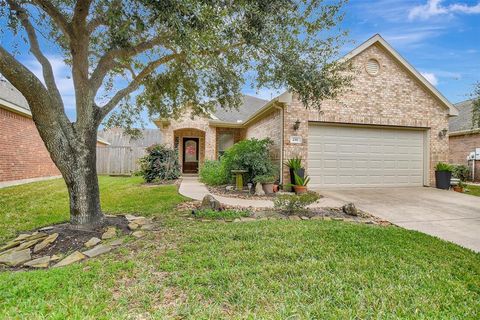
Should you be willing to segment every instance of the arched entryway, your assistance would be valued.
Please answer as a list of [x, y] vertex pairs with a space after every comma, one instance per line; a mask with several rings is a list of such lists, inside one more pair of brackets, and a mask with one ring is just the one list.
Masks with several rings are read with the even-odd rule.
[[175, 130], [173, 136], [175, 148], [177, 148], [179, 156], [179, 162], [182, 169], [182, 173], [187, 174], [196, 174], [203, 163], [205, 158], [205, 133], [204, 131], [192, 128], [183, 128]]

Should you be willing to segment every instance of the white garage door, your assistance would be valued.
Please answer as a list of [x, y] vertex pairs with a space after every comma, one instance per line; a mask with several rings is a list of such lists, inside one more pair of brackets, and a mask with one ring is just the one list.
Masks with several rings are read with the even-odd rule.
[[313, 124], [309, 124], [308, 155], [308, 174], [311, 178], [310, 187], [334, 188], [343, 187], [375, 187], [422, 186], [424, 171], [424, 131], [418, 130], [410, 130], [382, 127], [340, 126]]

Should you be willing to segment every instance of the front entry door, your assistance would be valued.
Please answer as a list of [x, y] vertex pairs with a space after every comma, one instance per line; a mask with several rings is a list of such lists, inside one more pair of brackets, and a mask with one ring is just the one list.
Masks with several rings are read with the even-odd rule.
[[199, 138], [183, 138], [183, 173], [198, 173], [199, 151]]

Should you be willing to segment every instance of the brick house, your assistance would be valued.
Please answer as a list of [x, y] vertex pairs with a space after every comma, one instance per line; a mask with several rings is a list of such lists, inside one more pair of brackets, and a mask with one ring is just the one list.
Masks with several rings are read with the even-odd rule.
[[[477, 126], [473, 126], [472, 119], [473, 102], [471, 99], [466, 101], [462, 102], [455, 105], [459, 112], [458, 116], [450, 119], [449, 124], [449, 159], [450, 163], [468, 165], [471, 169], [473, 166], [473, 161], [468, 161], [467, 158], [471, 152], [475, 152], [477, 148], [480, 149], [480, 128]], [[480, 160], [475, 160], [475, 181], [480, 181]]]
[[164, 144], [178, 147], [183, 173], [195, 173], [206, 159], [216, 160], [225, 149], [241, 139], [270, 137], [274, 142], [272, 157], [283, 169], [279, 180], [289, 179], [287, 167], [281, 165], [288, 159], [298, 156], [302, 158], [313, 188], [408, 186], [428, 186], [434, 184], [434, 166], [439, 161], [448, 161], [449, 151], [447, 131], [449, 118], [458, 114], [456, 108], [444, 97], [379, 35], [375, 35], [343, 58], [352, 62], [355, 77], [351, 86], [337, 99], [323, 102], [322, 110], [307, 110], [295, 96], [287, 92], [269, 101], [246, 96], [239, 111], [227, 112], [219, 110], [208, 117], [191, 117], [188, 109], [180, 119], [171, 120], [161, 119], [155, 122], [161, 131]]
[[[49, 177], [59, 176], [60, 173], [53, 162], [36, 128], [27, 102], [20, 92], [7, 82], [0, 79], [0, 182], [12, 182], [19, 183]], [[97, 140], [97, 146], [103, 146], [108, 145], [108, 142], [100, 138]]]

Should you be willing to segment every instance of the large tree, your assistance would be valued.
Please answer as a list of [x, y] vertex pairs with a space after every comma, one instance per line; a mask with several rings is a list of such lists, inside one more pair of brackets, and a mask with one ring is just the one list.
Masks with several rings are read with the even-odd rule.
[[[298, 95], [306, 106], [319, 108], [322, 100], [335, 97], [348, 78], [344, 73], [345, 65], [336, 62], [339, 47], [343, 44], [345, 36], [338, 26], [342, 17], [341, 8], [344, 1], [295, 0], [83, 0], [2, 0], [0, 6], [2, 21], [2, 37], [13, 35], [19, 46], [0, 46], [0, 73], [24, 95], [29, 104], [35, 124], [53, 160], [62, 174], [68, 188], [70, 199], [71, 223], [85, 228], [102, 222], [98, 183], [95, 166], [97, 129], [106, 117], [114, 124], [130, 125], [142, 108], [148, 108], [150, 116], [176, 116], [185, 105], [193, 106], [195, 113], [207, 113], [216, 103], [225, 108], [234, 108], [239, 105], [241, 88], [246, 82], [256, 87], [285, 88]], [[72, 122], [68, 118], [49, 58], [53, 50], [63, 56], [65, 62], [71, 69], [75, 97], [76, 119]], [[18, 59], [14, 48], [21, 48], [23, 41], [29, 46], [29, 50], [42, 67], [43, 79], [39, 78]], [[137, 98], [129, 98], [133, 92]]]

